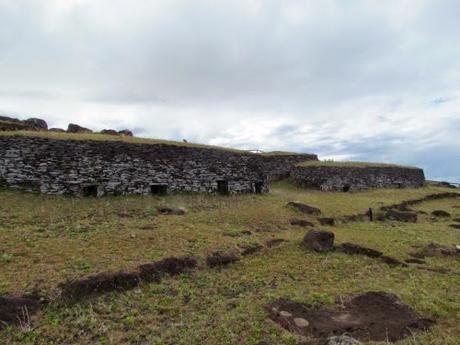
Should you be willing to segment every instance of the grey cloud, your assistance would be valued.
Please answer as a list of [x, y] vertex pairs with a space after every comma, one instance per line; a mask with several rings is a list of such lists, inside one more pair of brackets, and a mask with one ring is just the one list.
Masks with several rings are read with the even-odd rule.
[[[245, 0], [128, 2], [108, 0], [42, 0], [2, 0], [0, 4], [0, 73], [2, 81], [0, 92], [0, 112], [21, 114], [42, 112], [54, 124], [60, 125], [74, 120], [98, 128], [131, 126], [141, 135], [210, 142], [250, 148], [267, 147], [316, 151], [329, 155], [348, 155], [361, 159], [389, 159], [413, 161], [435, 152], [434, 146], [449, 152], [458, 151], [460, 143], [453, 134], [454, 126], [448, 127], [438, 122], [450, 123], [458, 117], [460, 69], [459, 20], [460, 2], [452, 0], [428, 0], [419, 2], [390, 0], [384, 2], [363, 0], [341, 1], [249, 1]], [[445, 166], [445, 177], [459, 172], [454, 163]]]

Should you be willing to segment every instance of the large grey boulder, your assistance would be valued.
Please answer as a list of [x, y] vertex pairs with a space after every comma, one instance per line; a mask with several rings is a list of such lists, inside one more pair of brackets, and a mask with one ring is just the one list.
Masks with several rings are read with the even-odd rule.
[[44, 120], [37, 118], [30, 118], [28, 119], [23, 121], [23, 122], [29, 129], [34, 130], [41, 130], [45, 131], [48, 130], [48, 126], [45, 120]]
[[92, 133], [92, 130], [89, 129], [78, 125], [76, 124], [70, 123], [68, 126], [67, 132], [70, 133]]

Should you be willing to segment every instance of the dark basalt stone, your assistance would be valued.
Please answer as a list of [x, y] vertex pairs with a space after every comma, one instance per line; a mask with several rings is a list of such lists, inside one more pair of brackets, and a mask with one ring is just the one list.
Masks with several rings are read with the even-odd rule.
[[311, 249], [318, 252], [325, 252], [333, 250], [334, 244], [335, 234], [329, 231], [319, 230], [310, 230], [304, 237], [302, 243], [306, 248]]

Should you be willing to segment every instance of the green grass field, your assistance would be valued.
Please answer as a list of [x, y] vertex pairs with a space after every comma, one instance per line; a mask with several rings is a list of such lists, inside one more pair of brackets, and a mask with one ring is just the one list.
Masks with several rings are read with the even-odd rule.
[[[323, 192], [299, 189], [288, 181], [272, 183], [270, 193], [265, 195], [222, 196], [212, 195], [126, 196], [99, 198], [83, 198], [35, 195], [9, 190], [0, 190], [0, 295], [20, 294], [37, 287], [49, 296], [55, 296], [57, 283], [105, 271], [131, 270], [138, 265], [170, 256], [192, 255], [198, 259], [199, 267], [193, 272], [163, 279], [161, 283], [142, 283], [139, 288], [124, 292], [113, 292], [71, 303], [53, 301], [30, 319], [27, 326], [9, 326], [0, 331], [0, 344], [254, 344], [265, 341], [271, 344], [294, 345], [306, 339], [285, 330], [269, 320], [263, 308], [266, 303], [282, 296], [295, 301], [333, 304], [337, 295], [375, 290], [395, 293], [421, 315], [437, 319], [437, 324], [430, 333], [418, 334], [399, 343], [405, 345], [460, 344], [460, 257], [427, 258], [427, 266], [449, 268], [452, 272], [445, 274], [419, 270], [413, 264], [407, 268], [392, 268], [380, 261], [360, 256], [348, 256], [338, 251], [320, 254], [305, 250], [299, 245], [307, 229], [289, 225], [290, 218], [302, 218], [317, 223], [316, 217], [305, 216], [285, 205], [289, 201], [300, 201], [320, 208], [325, 216], [335, 217], [364, 212], [370, 207], [374, 208], [453, 189], [430, 186], [418, 189], [378, 190], [350, 193]], [[434, 241], [445, 245], [460, 244], [460, 231], [447, 227], [452, 221], [421, 216], [417, 224], [391, 222], [356, 222], [329, 227], [317, 226], [335, 232], [337, 244], [349, 241], [372, 247], [402, 260], [417, 247]], [[243, 245], [265, 242], [279, 237], [287, 241], [276, 247], [264, 249], [222, 269], [207, 268], [204, 261], [206, 256], [216, 250], [235, 252]], [[460, 217], [460, 198], [425, 202], [413, 208], [427, 212], [440, 209], [450, 212], [453, 217]], [[156, 206], [183, 206], [189, 211], [183, 216], [157, 215]]]

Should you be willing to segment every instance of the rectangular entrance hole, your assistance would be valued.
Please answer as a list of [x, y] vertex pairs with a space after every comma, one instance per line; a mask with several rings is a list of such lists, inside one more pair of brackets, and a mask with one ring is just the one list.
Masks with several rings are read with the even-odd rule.
[[151, 194], [156, 195], [162, 195], [167, 194], [167, 185], [152, 185], [151, 184], [150, 189]]
[[263, 182], [258, 181], [260, 182], [255, 182], [254, 185], [254, 190], [256, 194], [261, 194], [263, 190]]
[[229, 194], [229, 188], [228, 181], [222, 180], [221, 181], [217, 181], [217, 190], [219, 194]]
[[88, 186], [83, 186], [82, 191], [82, 195], [85, 197], [97, 197], [98, 195], [98, 186], [96, 185], [86, 185]]

